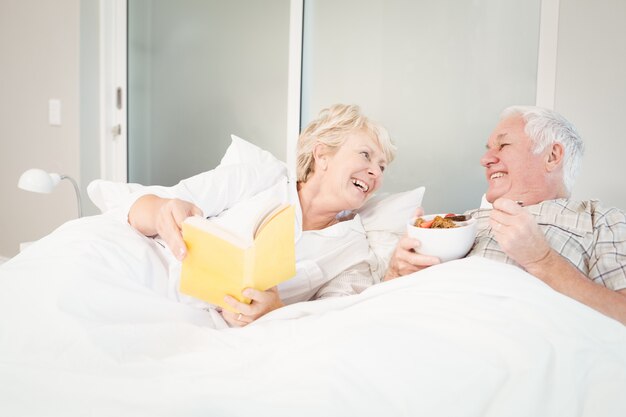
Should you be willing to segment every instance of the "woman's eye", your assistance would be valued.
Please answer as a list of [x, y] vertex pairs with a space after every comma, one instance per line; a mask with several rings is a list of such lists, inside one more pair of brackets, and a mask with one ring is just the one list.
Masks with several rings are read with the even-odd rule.
[[380, 167], [379, 165], [379, 167], [382, 173], [383, 172], [384, 172], [386, 167], [381, 165]]
[[506, 146], [511, 144], [506, 143], [502, 143], [501, 145], [500, 143], [499, 150], [501, 150]]
[[365, 158], [369, 160], [370, 156], [369, 152], [366, 151], [362, 151], [361, 153]]

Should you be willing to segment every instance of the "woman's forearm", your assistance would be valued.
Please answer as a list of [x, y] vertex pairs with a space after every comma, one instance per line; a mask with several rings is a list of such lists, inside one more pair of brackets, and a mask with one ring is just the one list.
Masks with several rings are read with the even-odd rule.
[[144, 195], [136, 200], [136, 201], [131, 207], [128, 214], [128, 221], [131, 226], [146, 236], [153, 236], [158, 235], [156, 219], [162, 205], [168, 200], [154, 195]]

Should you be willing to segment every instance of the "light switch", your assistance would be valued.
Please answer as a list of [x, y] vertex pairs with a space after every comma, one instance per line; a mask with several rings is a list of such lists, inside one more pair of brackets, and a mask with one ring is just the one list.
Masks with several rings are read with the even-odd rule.
[[49, 99], [49, 124], [53, 126], [61, 126], [61, 101], [57, 99]]

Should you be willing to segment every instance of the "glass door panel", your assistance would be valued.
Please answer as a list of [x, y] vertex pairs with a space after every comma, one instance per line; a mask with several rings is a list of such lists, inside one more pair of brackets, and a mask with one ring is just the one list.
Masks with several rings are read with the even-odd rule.
[[289, 18], [289, 0], [240, 0], [236, 1], [202, 0], [128, 0], [128, 181], [149, 184], [173, 185], [182, 179], [216, 167], [230, 142], [230, 134], [235, 134], [270, 151], [279, 158], [285, 160]]

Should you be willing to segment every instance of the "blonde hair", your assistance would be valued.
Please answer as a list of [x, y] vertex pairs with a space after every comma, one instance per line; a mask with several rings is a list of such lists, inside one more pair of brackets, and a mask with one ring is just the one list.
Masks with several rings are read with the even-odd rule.
[[315, 120], [311, 121], [301, 133], [298, 141], [296, 174], [298, 182], [306, 182], [314, 171], [314, 161], [313, 152], [316, 144], [322, 143], [334, 150], [342, 146], [349, 134], [356, 131], [365, 131], [383, 150], [388, 164], [395, 158], [396, 147], [393, 143], [387, 130], [381, 125], [371, 120], [362, 114], [359, 106], [355, 105], [336, 104], [328, 108], [323, 109]]

